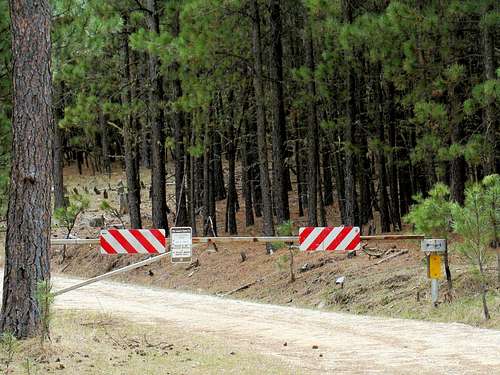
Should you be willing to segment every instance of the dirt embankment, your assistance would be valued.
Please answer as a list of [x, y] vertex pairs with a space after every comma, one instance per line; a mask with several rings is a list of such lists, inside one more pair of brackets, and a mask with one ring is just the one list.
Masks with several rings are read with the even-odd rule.
[[[295, 253], [293, 266], [297, 280], [290, 284], [289, 265], [290, 257], [287, 249], [279, 249], [272, 255], [267, 255], [262, 244], [223, 244], [216, 252], [203, 246], [195, 249], [196, 266], [173, 265], [167, 260], [134, 271], [119, 277], [120, 280], [147, 285], [213, 294], [223, 294], [247, 284], [252, 285], [234, 293], [234, 297], [271, 303], [312, 307], [331, 310], [380, 315], [463, 322], [476, 325], [500, 328], [500, 296], [495, 279], [495, 267], [488, 267], [490, 282], [490, 307], [493, 319], [486, 323], [482, 320], [477, 283], [470, 275], [469, 268], [456, 255], [452, 255], [452, 269], [455, 282], [455, 299], [453, 304], [442, 304], [438, 310], [430, 307], [429, 294], [430, 289], [422, 256], [418, 250], [418, 241], [388, 241], [368, 244], [383, 249], [409, 249], [407, 253], [376, 265], [381, 259], [371, 258], [362, 252], [350, 260], [344, 255]], [[118, 220], [98, 209], [105, 194], [112, 205], [118, 206], [118, 187], [123, 185], [124, 175], [117, 167], [110, 178], [101, 175], [93, 176], [87, 170], [83, 176], [78, 175], [75, 168], [65, 168], [65, 179], [69, 192], [76, 191], [89, 195], [91, 202], [89, 210], [79, 218], [73, 234], [81, 238], [97, 238], [100, 228], [90, 228], [89, 221], [104, 214], [107, 225], [117, 224]], [[136, 256], [99, 256], [97, 246], [67, 247], [67, 258], [61, 263], [61, 246], [52, 248], [53, 272], [87, 277], [97, 275], [131, 263], [143, 258]], [[150, 226], [150, 203], [148, 195], [149, 171], [143, 170], [140, 177], [146, 187], [142, 190], [144, 227]], [[244, 228], [244, 200], [240, 198], [241, 207], [237, 215], [239, 235], [258, 235], [260, 231], [260, 218], [253, 227]], [[297, 195], [292, 192], [290, 196], [291, 215], [296, 227], [304, 225], [306, 218], [298, 215]], [[219, 234], [224, 235], [224, 222], [225, 202], [220, 200], [217, 204]], [[327, 207], [328, 224], [338, 223], [338, 211], [334, 205]], [[174, 200], [173, 178], [169, 176], [167, 188], [168, 201], [171, 206]], [[64, 231], [60, 228], [54, 228], [53, 236], [64, 237]], [[342, 288], [335, 283], [336, 278], [345, 276], [346, 280]], [[176, 219], [170, 216], [170, 224]], [[246, 255], [243, 261], [242, 252]]]

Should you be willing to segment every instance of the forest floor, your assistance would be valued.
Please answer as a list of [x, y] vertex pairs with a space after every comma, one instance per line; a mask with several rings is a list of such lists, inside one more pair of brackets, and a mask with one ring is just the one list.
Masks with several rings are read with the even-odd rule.
[[57, 308], [51, 327], [51, 341], [43, 344], [36, 338], [19, 342], [10, 352], [5, 345], [0, 345], [0, 373], [8, 375], [36, 375], [45, 374], [78, 375], [82, 374], [99, 375], [188, 375], [244, 374], [249, 375], [270, 374], [274, 375], [295, 374], [309, 374], [309, 372], [296, 369], [290, 364], [274, 356], [243, 350], [222, 338], [206, 333], [191, 332], [187, 336], [184, 328], [155, 322], [139, 323], [110, 312], [83, 310], [64, 310]]

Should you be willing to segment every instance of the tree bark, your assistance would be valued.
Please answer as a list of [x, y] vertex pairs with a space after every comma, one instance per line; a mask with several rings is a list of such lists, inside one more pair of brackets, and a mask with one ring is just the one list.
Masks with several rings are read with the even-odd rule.
[[213, 166], [213, 170], [214, 178], [213, 182], [214, 184], [214, 192], [215, 200], [218, 201], [225, 199], [227, 193], [225, 187], [223, 166], [222, 163], [222, 143], [220, 133], [214, 130], [212, 133], [213, 146], [212, 153], [212, 158], [211, 162]]
[[99, 128], [101, 135], [102, 158], [103, 168], [109, 178], [111, 175], [111, 170], [112, 172], [109, 147], [108, 134], [106, 123], [105, 115], [102, 108], [98, 108], [98, 116]]
[[[237, 233], [236, 213], [237, 199], [237, 195], [235, 179], [235, 170], [236, 148], [234, 130], [234, 124], [233, 112], [231, 109], [229, 119], [227, 126], [227, 134], [226, 155], [228, 162], [228, 173], [227, 194], [226, 217], [226, 231], [233, 235]], [[229, 106], [231, 106], [234, 100], [232, 92], [230, 92], [228, 100], [229, 102]]]
[[[497, 132], [498, 120], [495, 114], [495, 103], [488, 103], [484, 111], [485, 131], [485, 135], [487, 146], [487, 159], [485, 165], [485, 174], [487, 175], [500, 172], [497, 159], [496, 161], [497, 149]], [[489, 25], [483, 25], [482, 29], [483, 53], [484, 73], [486, 80], [496, 80], [495, 69], [495, 62], [494, 53], [495, 41], [493, 31]], [[491, 10], [491, 7], [486, 7], [484, 15]]]
[[[347, 96], [346, 121], [344, 134], [345, 148], [344, 178], [345, 186], [345, 212], [344, 225], [358, 225], [356, 208], [357, 204], [356, 199], [355, 162], [355, 157], [353, 149], [355, 142], [355, 94], [356, 92], [353, 68], [349, 66], [347, 74]], [[343, 18], [345, 23], [352, 24], [352, 3], [348, 0], [343, 0], [342, 3]]]
[[[251, 3], [253, 24], [252, 37], [254, 64], [254, 85], [257, 114], [257, 133], [258, 155], [260, 174], [260, 185], [262, 194], [263, 226], [263, 234], [266, 236], [274, 236], [274, 228], [272, 210], [270, 181], [268, 167], [266, 131], [264, 103], [263, 71], [262, 62], [261, 32], [260, 19], [260, 13], [257, 0], [252, 0]], [[267, 250], [271, 251], [268, 245]]]
[[308, 213], [308, 226], [318, 226], [317, 214], [318, 198], [318, 189], [319, 141], [317, 118], [316, 97], [316, 87], [314, 77], [315, 63], [312, 30], [308, 19], [305, 24], [305, 37], [304, 39], [306, 55], [306, 64], [309, 70], [310, 75], [308, 85], [308, 93], [310, 97], [309, 109], [307, 119], [308, 128], [306, 140], [307, 140], [308, 168], [308, 199], [307, 203]]
[[[183, 112], [178, 109], [175, 109], [173, 114], [175, 151], [175, 185], [176, 207], [176, 226], [188, 226], [188, 221], [186, 203], [186, 189], [182, 187], [185, 186], [185, 175], [184, 155], [185, 151], [184, 142], [184, 138], [185, 118]], [[182, 95], [182, 90], [181, 81], [179, 77], [179, 64], [175, 61], [172, 65], [171, 70], [173, 77], [173, 90], [172, 101], [177, 101]], [[177, 8], [174, 12], [171, 33], [174, 38], [178, 37], [180, 30], [179, 11]]]
[[394, 99], [395, 93], [394, 87], [392, 83], [388, 82], [386, 103], [388, 107], [388, 119], [389, 129], [388, 134], [390, 150], [388, 160], [390, 195], [391, 214], [394, 230], [400, 230], [401, 228], [400, 199], [398, 189], [398, 182], [396, 161], [398, 158], [398, 154], [396, 140], [396, 115]]
[[271, 84], [272, 88], [271, 101], [271, 109], [273, 116], [272, 148], [273, 164], [273, 188], [274, 206], [278, 223], [280, 224], [290, 218], [288, 195], [288, 186], [289, 174], [287, 173], [286, 158], [286, 121], [284, 105], [283, 74], [283, 51], [281, 37], [282, 39], [282, 25], [280, 0], [270, 0], [271, 53], [270, 66], [271, 64]]
[[[197, 231], [196, 214], [198, 199], [197, 198], [198, 194], [197, 189], [198, 186], [197, 181], [199, 177], [196, 173], [196, 167], [199, 161], [193, 155], [189, 155], [189, 172], [190, 176], [189, 181], [189, 209], [190, 219], [192, 230], [192, 235], [195, 236], [197, 235]], [[196, 132], [195, 127], [192, 127], [191, 138], [191, 144], [194, 145], [195, 143]]]
[[247, 132], [248, 164], [248, 173], [254, 211], [256, 217], [262, 217], [262, 194], [260, 182], [260, 173], [257, 140], [256, 124], [254, 120], [250, 121], [247, 120], [248, 131]]
[[137, 135], [135, 131], [135, 119], [132, 113], [133, 81], [131, 70], [132, 61], [128, 41], [129, 29], [129, 15], [125, 13], [123, 16], [124, 27], [122, 44], [123, 56], [123, 79], [125, 83], [125, 88], [122, 97], [122, 101], [128, 113], [124, 122], [123, 131], [125, 158], [125, 168], [127, 183], [127, 200], [129, 209], [130, 223], [131, 228], [142, 228], [140, 208], [141, 201], [139, 175], [137, 165], [137, 145], [136, 143]]
[[[141, 148], [140, 152], [141, 156], [141, 165], [146, 168], [151, 168], [151, 145], [150, 141], [151, 125], [151, 114], [147, 110], [142, 119], [140, 133], [141, 131]], [[147, 87], [149, 79], [148, 66], [148, 57], [146, 53], [140, 53], [140, 76], [144, 83], [143, 86], [143, 91], [147, 94], [148, 91]], [[146, 103], [147, 97], [143, 98]]]
[[[152, 221], [155, 228], [168, 230], [167, 207], [166, 203], [165, 152], [164, 113], [161, 104], [164, 100], [163, 80], [160, 71], [158, 58], [151, 54], [149, 56], [149, 74], [151, 83], [151, 87], [149, 99], [149, 104], [151, 112], [151, 144], [152, 162], [151, 177]], [[150, 11], [147, 16], [147, 22], [149, 31], [159, 35], [159, 12], [157, 0], [148, 0], [147, 4]]]
[[250, 174], [249, 162], [248, 139], [247, 141], [246, 128], [247, 121], [245, 118], [242, 126], [243, 134], [243, 138], [241, 146], [241, 156], [242, 190], [243, 195], [245, 203], [245, 227], [253, 226], [255, 221], [254, 220], [253, 206], [252, 193], [252, 189], [251, 184], [252, 178]]
[[49, 2], [45, 0], [34, 1], [20, 0], [10, 0], [11, 31], [12, 35], [13, 78], [12, 149], [10, 187], [5, 251], [6, 255], [0, 328], [2, 332], [10, 332], [19, 339], [36, 335], [40, 324], [40, 309], [36, 296], [37, 283], [50, 280], [50, 262], [49, 258], [51, 223], [51, 192], [53, 167], [52, 154], [54, 125], [52, 109], [52, 89], [50, 65], [51, 59], [51, 14]]
[[385, 141], [385, 127], [383, 119], [383, 103], [381, 75], [382, 73], [379, 66], [377, 70], [377, 75], [374, 81], [374, 90], [376, 99], [376, 116], [378, 131], [379, 148], [376, 157], [376, 168], [378, 180], [378, 202], [380, 217], [381, 229], [382, 233], [390, 232], [391, 228], [391, 223], [389, 209], [389, 200], [387, 190], [388, 185], [387, 181], [385, 149], [386, 146]]
[[304, 206], [307, 204], [304, 189], [303, 167], [303, 163], [301, 153], [301, 137], [299, 125], [297, 120], [295, 120], [295, 134], [296, 138], [294, 142], [295, 163], [296, 167], [296, 172], [297, 194], [298, 201], [299, 217], [304, 216]]
[[[322, 163], [324, 192], [323, 193], [325, 206], [329, 206], [333, 204], [333, 193], [332, 170], [332, 152], [331, 147], [327, 142], [323, 142]], [[323, 137], [326, 139], [328, 137]]]

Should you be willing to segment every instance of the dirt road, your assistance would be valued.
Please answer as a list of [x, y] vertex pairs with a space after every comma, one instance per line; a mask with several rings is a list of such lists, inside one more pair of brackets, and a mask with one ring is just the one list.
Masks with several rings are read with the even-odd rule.
[[[292, 364], [298, 373], [315, 374], [500, 374], [500, 332], [475, 328], [460, 324], [446, 324], [350, 315], [246, 302], [203, 295], [198, 295], [110, 282], [101, 282], [57, 297], [56, 304], [59, 309], [89, 309], [119, 315], [135, 321], [147, 323], [161, 323], [167, 331], [170, 325], [185, 329], [186, 333], [193, 332], [216, 336], [234, 345], [235, 349], [253, 351], [278, 357]], [[76, 283], [77, 279], [54, 277], [55, 290]]]

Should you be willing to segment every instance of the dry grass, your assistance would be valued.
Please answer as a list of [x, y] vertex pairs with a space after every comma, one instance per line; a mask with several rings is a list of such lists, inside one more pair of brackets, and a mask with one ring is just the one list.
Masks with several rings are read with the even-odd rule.
[[2, 361], [0, 367], [2, 373], [15, 374], [107, 374], [155, 375], [180, 374], [273, 374], [300, 374], [275, 358], [247, 352], [240, 348], [230, 347], [206, 333], [201, 336], [184, 335], [181, 330], [163, 330], [161, 325], [141, 325], [117, 319], [105, 314], [91, 314], [80, 311], [63, 312], [57, 310], [52, 330], [52, 342], [41, 348], [38, 338], [22, 341], [20, 347], [16, 352], [9, 372], [5, 371], [5, 352], [0, 353]]

